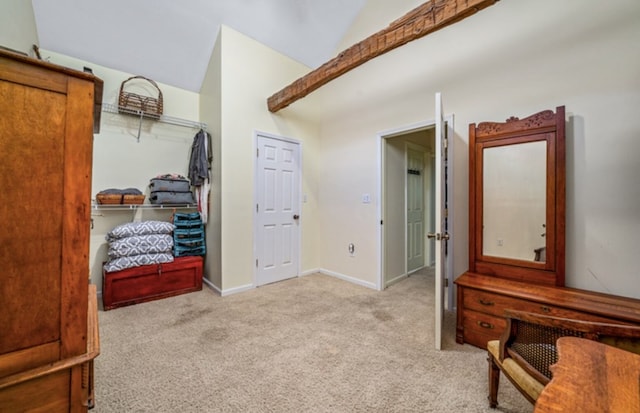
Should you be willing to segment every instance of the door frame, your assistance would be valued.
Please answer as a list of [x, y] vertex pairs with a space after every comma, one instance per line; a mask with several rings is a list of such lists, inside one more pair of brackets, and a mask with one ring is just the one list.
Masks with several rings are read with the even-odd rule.
[[[258, 143], [259, 137], [263, 137], [290, 143], [298, 145], [298, 162], [299, 160], [298, 171], [299, 176], [298, 183], [298, 198], [297, 202], [300, 218], [299, 225], [297, 225], [297, 244], [296, 248], [297, 256], [297, 276], [292, 278], [300, 277], [301, 272], [302, 242], [301, 236], [304, 219], [302, 212], [303, 200], [302, 188], [303, 154], [303, 146], [302, 141], [294, 138], [290, 138], [270, 133], [254, 130], [252, 153], [254, 173], [253, 184], [254, 193], [253, 196], [253, 205], [257, 205], [259, 201], [259, 193], [258, 184], [259, 173], [257, 151], [259, 147]], [[253, 209], [253, 261], [256, 262], [258, 258], [258, 233], [259, 229], [258, 220], [258, 212], [254, 206]], [[253, 287], [258, 287], [258, 266], [253, 264]]]
[[[381, 131], [377, 133], [378, 147], [378, 200], [379, 198], [377, 214], [380, 225], [378, 225], [377, 242], [379, 261], [379, 268], [376, 287], [380, 291], [384, 290], [385, 247], [384, 240], [384, 225], [383, 220], [384, 209], [383, 205], [385, 200], [384, 187], [384, 147], [386, 139], [426, 129], [435, 128], [436, 123], [436, 119], [430, 119], [386, 130]], [[446, 259], [446, 277], [448, 284], [447, 290], [446, 310], [453, 310], [453, 267], [454, 241], [449, 240]], [[447, 188], [448, 210], [449, 215], [447, 232], [453, 236], [453, 197], [454, 167], [453, 156], [450, 156], [447, 164], [448, 177]], [[454, 115], [447, 115], [443, 117], [446, 123], [449, 148], [450, 155], [453, 155], [454, 122]]]

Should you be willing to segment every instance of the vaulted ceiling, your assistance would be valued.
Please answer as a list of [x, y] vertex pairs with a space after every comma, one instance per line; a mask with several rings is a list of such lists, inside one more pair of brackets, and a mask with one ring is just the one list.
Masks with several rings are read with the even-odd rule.
[[336, 55], [336, 47], [367, 0], [188, 0], [184, 1], [166, 0], [54, 0], [32, 0], [40, 47], [114, 69], [148, 77], [163, 83], [199, 92], [221, 24], [228, 26], [312, 68], [316, 68]]

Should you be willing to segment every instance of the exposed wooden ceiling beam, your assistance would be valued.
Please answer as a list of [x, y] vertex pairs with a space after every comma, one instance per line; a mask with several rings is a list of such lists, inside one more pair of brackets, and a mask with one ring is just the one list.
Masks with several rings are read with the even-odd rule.
[[386, 28], [370, 36], [345, 50], [335, 57], [292, 83], [267, 99], [268, 109], [272, 112], [277, 112], [352, 69], [376, 57], [414, 40], [459, 21], [497, 2], [499, 0], [431, 0], [414, 9], [402, 17], [394, 21]]

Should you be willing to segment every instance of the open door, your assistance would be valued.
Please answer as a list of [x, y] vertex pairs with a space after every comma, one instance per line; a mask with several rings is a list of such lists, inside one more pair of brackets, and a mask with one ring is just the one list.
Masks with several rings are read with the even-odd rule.
[[446, 182], [447, 176], [447, 159], [448, 145], [446, 133], [446, 127], [443, 115], [442, 101], [440, 93], [436, 93], [435, 98], [435, 124], [436, 128], [435, 139], [435, 158], [436, 162], [435, 175], [435, 225], [434, 232], [427, 234], [428, 238], [432, 239], [436, 242], [435, 255], [435, 349], [440, 350], [442, 346], [442, 332], [444, 312], [444, 293], [446, 272], [446, 264], [447, 258], [446, 254], [447, 242], [449, 235], [447, 232], [447, 198], [446, 194], [447, 190], [447, 186]]

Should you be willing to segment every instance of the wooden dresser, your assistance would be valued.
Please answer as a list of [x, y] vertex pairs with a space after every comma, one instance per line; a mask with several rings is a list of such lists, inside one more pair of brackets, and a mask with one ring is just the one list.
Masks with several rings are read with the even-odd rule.
[[561, 106], [554, 111], [546, 110], [522, 119], [511, 117], [505, 122], [485, 122], [469, 125], [469, 270], [455, 281], [457, 289], [457, 318], [456, 341], [486, 348], [487, 341], [499, 338], [506, 325], [504, 310], [511, 309], [575, 319], [640, 324], [640, 300], [569, 288], [565, 287], [565, 121], [565, 109]]
[[94, 287], [89, 289], [89, 246], [92, 152], [94, 121], [94, 110], [101, 102], [102, 81], [92, 75], [62, 67], [9, 52], [0, 51], [0, 169], [2, 200], [0, 219], [3, 225], [0, 235], [2, 269], [0, 275], [0, 411], [84, 412], [92, 402], [92, 361], [99, 351]]
[[486, 348], [487, 341], [499, 338], [507, 323], [503, 317], [505, 308], [580, 320], [640, 325], [640, 300], [571, 288], [539, 285], [468, 272], [456, 279], [458, 305], [456, 339], [457, 343], [468, 343], [481, 348]]

